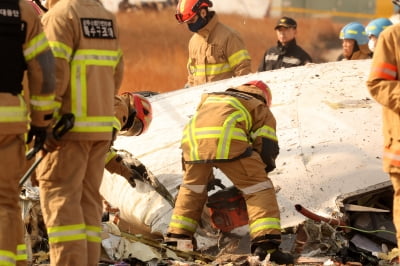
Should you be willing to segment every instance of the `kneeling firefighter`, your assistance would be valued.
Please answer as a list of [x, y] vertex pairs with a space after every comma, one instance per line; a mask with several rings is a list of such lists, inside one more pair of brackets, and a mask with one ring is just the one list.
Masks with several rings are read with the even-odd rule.
[[[146, 132], [150, 125], [152, 120], [152, 107], [150, 101], [145, 97], [137, 93], [126, 92], [116, 97], [116, 101], [115, 115], [119, 125], [115, 129], [118, 135], [129, 136], [138, 136]], [[110, 148], [106, 158], [105, 167], [109, 172], [118, 174], [127, 179], [131, 186], [135, 187], [135, 179], [141, 180], [146, 171], [145, 166], [136, 160], [136, 164], [129, 162], [130, 163], [125, 162], [123, 157], [114, 149]]]
[[181, 145], [185, 172], [165, 239], [166, 244], [175, 245], [181, 240], [195, 240], [193, 236], [199, 223], [203, 207], [207, 200], [207, 186], [213, 178], [213, 167], [219, 168], [243, 194], [247, 206], [251, 243], [251, 252], [262, 261], [270, 253], [270, 260], [279, 264], [290, 264], [294, 262], [293, 256], [280, 250], [279, 247], [281, 240], [280, 214], [273, 184], [267, 173], [275, 169], [275, 160], [280, 151], [276, 134], [276, 121], [270, 109], [272, 96], [267, 85], [261, 81], [251, 81], [237, 87], [230, 88], [223, 92], [205, 93], [202, 97], [196, 112], [184, 129]]

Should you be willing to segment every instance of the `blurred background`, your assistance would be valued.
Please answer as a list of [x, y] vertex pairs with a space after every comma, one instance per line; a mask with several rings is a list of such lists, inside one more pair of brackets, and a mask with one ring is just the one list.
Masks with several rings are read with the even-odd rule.
[[[242, 36], [252, 59], [252, 69], [255, 73], [265, 50], [276, 44], [276, 35], [273, 27], [282, 15], [293, 17], [298, 23], [297, 43], [311, 55], [315, 63], [335, 61], [341, 52], [341, 41], [339, 37], [340, 29], [349, 22], [354, 21], [360, 22], [365, 25], [374, 18], [396, 16], [399, 12], [389, 0], [243, 0], [214, 0], [212, 10], [217, 11], [221, 22], [234, 29]], [[178, 24], [174, 17], [177, 0], [152, 0], [146, 1], [124, 0], [120, 1], [112, 0], [103, 0], [104, 5], [110, 10], [116, 14], [120, 30], [121, 44], [124, 53], [125, 67], [125, 73], [121, 91], [142, 91], [165, 92], [183, 88], [187, 78], [186, 64], [187, 60], [187, 45], [192, 34], [187, 28], [186, 24]]]

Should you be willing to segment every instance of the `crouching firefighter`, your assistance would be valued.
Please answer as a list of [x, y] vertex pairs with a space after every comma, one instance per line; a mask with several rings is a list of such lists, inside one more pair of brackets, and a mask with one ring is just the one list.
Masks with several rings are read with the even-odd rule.
[[[139, 136], [147, 131], [152, 121], [152, 107], [150, 101], [145, 97], [137, 93], [126, 92], [116, 96], [115, 103], [115, 116], [117, 120], [116, 122], [114, 138], [116, 134], [124, 136]], [[114, 148], [110, 148], [110, 149], [106, 156], [105, 167], [110, 173], [115, 173], [124, 177], [132, 187], [136, 187], [135, 179], [142, 180], [143, 175], [145, 174], [146, 168], [140, 163], [125, 160]]]
[[172, 245], [183, 239], [195, 241], [193, 237], [201, 217], [202, 210], [207, 198], [207, 185], [213, 177], [213, 167], [219, 168], [243, 194], [247, 206], [251, 243], [251, 252], [261, 260], [265, 259], [266, 255], [270, 253], [270, 260], [279, 264], [288, 264], [293, 263], [294, 259], [292, 255], [281, 251], [279, 247], [281, 239], [280, 214], [273, 184], [267, 174], [275, 168], [275, 160], [279, 152], [279, 148], [276, 133], [276, 121], [269, 108], [271, 104], [271, 94], [267, 85], [261, 81], [251, 81], [237, 87], [230, 88], [223, 92], [206, 93], [202, 97], [196, 112], [185, 127], [181, 144], [185, 172], [165, 239], [166, 243]]
[[[27, 1], [2, 0], [0, 4], [0, 20], [0, 42], [1, 46], [0, 57], [0, 133], [0, 152], [2, 156], [0, 164], [0, 265], [27, 265], [27, 250], [24, 241], [24, 229], [19, 202], [20, 189], [19, 182], [27, 162], [25, 155], [26, 149], [25, 141], [38, 148], [42, 147], [46, 137], [46, 130], [52, 120], [54, 109], [55, 70], [54, 63], [54, 58], [50, 49], [48, 41], [43, 32], [40, 21], [34, 10]], [[26, 72], [28, 86], [21, 85]]]

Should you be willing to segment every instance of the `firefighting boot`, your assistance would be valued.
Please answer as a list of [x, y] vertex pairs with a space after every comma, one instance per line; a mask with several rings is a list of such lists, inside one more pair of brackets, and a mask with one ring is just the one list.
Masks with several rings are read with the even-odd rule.
[[197, 246], [196, 244], [197, 244], [194, 238], [187, 235], [181, 234], [167, 233], [167, 234], [164, 238], [164, 242], [167, 246], [171, 246], [184, 251], [191, 251], [196, 250]]
[[289, 253], [282, 251], [279, 247], [279, 242], [275, 240], [268, 240], [263, 242], [253, 243], [251, 246], [251, 252], [254, 256], [258, 256], [260, 261], [264, 260], [269, 253], [270, 255], [270, 261], [279, 264], [294, 264], [294, 256]]

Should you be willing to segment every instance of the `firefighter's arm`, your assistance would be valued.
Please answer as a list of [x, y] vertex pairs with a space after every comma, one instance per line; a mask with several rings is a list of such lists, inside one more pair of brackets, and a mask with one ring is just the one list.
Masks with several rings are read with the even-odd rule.
[[24, 92], [25, 96], [29, 96], [30, 100], [30, 106], [31, 124], [37, 127], [47, 127], [52, 120], [54, 108], [55, 86], [55, 75], [54, 70], [55, 66], [54, 57], [50, 48], [48, 40], [42, 28], [40, 20], [34, 10], [26, 1], [20, 3], [22, 6], [21, 12], [23, 18], [28, 20], [25, 43], [23, 45], [24, 55], [27, 67], [27, 77], [28, 85]]
[[243, 40], [240, 36], [232, 33], [228, 40], [227, 47], [227, 56], [229, 64], [234, 72], [234, 76], [239, 76], [246, 75], [251, 73], [251, 58]]
[[398, 68], [400, 57], [399, 58], [400, 51], [398, 45], [398, 37], [400, 33], [399, 29], [398, 31], [392, 30], [382, 32], [379, 37], [372, 61], [371, 70], [367, 83], [368, 88], [371, 95], [374, 99], [382, 105], [392, 110], [396, 113], [400, 113], [400, 85], [398, 73], [400, 72]]
[[279, 153], [279, 148], [278, 141], [275, 129], [277, 124], [273, 115], [267, 107], [263, 106], [262, 109], [258, 109], [254, 120], [255, 122], [251, 135], [254, 150], [258, 152], [263, 161], [266, 165], [265, 172], [272, 172], [276, 167], [275, 161]]
[[128, 162], [124, 156], [122, 155], [124, 154], [118, 154], [116, 150], [111, 148], [107, 154], [105, 163], [105, 167], [110, 173], [114, 173], [119, 175], [125, 178], [132, 187], [136, 187], [136, 185], [135, 180], [139, 180], [143, 181], [143, 178], [141, 174], [137, 172], [133, 166], [135, 165], [133, 164]]
[[278, 142], [269, 138], [262, 138], [262, 146], [261, 150], [260, 155], [263, 161], [266, 165], [266, 169], [265, 167], [266, 172], [270, 172], [274, 170], [276, 167], [275, 161], [279, 153], [279, 147]]

